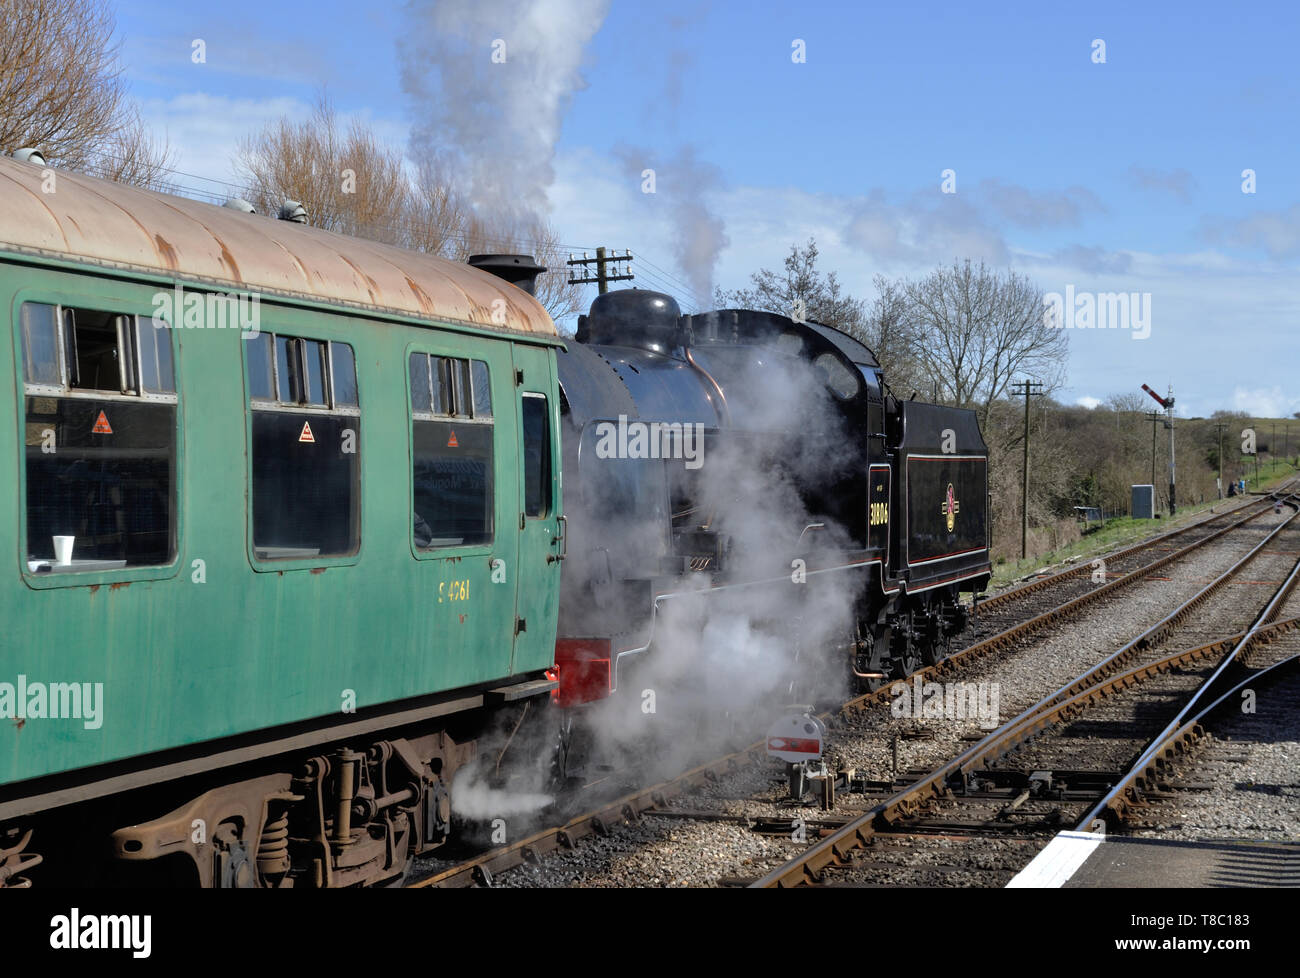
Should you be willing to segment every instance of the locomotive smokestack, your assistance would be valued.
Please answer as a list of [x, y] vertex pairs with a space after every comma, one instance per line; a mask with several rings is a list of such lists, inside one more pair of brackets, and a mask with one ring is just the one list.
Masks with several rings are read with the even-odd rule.
[[546, 267], [537, 263], [532, 255], [489, 254], [471, 255], [467, 261], [470, 266], [489, 272], [517, 286], [531, 295], [535, 295], [536, 280], [539, 275], [547, 271]]

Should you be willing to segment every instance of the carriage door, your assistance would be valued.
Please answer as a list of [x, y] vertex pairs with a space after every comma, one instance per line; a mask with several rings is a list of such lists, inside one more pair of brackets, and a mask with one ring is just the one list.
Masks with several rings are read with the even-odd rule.
[[558, 406], [555, 401], [555, 354], [550, 348], [515, 345], [516, 411], [518, 430], [518, 494], [519, 562], [515, 572], [516, 596], [516, 623], [512, 674], [543, 669], [553, 665], [559, 596], [560, 564], [566, 544], [562, 528], [558, 431]]

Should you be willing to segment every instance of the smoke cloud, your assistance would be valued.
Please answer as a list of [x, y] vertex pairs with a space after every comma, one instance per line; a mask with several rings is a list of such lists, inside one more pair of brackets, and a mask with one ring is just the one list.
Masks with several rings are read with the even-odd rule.
[[[722, 252], [730, 243], [723, 218], [715, 205], [715, 197], [725, 184], [719, 168], [698, 156], [695, 148], [689, 144], [668, 155], [637, 146], [620, 145], [613, 151], [635, 185], [642, 186], [645, 199], [653, 206], [661, 208], [661, 218], [668, 223], [678, 269], [691, 287], [692, 296], [679, 298], [684, 307], [697, 310], [710, 307], [716, 269]], [[645, 170], [654, 170], [654, 194], [645, 192]]]
[[411, 103], [413, 118], [410, 152], [417, 163], [433, 166], [466, 195], [481, 215], [493, 218], [542, 215], [548, 210], [547, 191], [554, 181], [553, 163], [562, 121], [573, 94], [586, 86], [580, 70], [585, 47], [601, 26], [609, 10], [609, 0], [418, 0], [408, 6], [407, 32], [398, 42], [401, 83]]
[[712, 297], [714, 276], [721, 252], [731, 243], [725, 232], [725, 222], [711, 205], [710, 198], [722, 184], [721, 171], [715, 166], [698, 158], [693, 147], [687, 146], [680, 151], [669, 166], [670, 186], [670, 213], [674, 228], [678, 264], [695, 294], [706, 302]]

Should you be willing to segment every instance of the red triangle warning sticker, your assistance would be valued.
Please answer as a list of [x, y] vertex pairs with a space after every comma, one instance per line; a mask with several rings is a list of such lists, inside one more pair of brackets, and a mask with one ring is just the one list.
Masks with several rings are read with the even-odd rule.
[[102, 409], [92, 428], [92, 433], [112, 434], [113, 432], [105, 413]]
[[313, 443], [314, 445], [315, 440], [309, 424], [308, 422], [304, 422], [298, 441], [301, 443]]
[[450, 448], [458, 448], [459, 444], [454, 431], [452, 429], [447, 445]]

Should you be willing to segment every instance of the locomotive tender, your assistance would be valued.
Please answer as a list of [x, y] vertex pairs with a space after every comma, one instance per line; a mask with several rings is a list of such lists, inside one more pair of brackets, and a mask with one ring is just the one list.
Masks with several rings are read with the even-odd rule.
[[[833, 650], [834, 666], [870, 688], [943, 656], [967, 614], [958, 597], [987, 585], [986, 452], [973, 413], [894, 399], [867, 347], [829, 327], [741, 309], [682, 316], [671, 297], [633, 289], [600, 296], [567, 345], [529, 291], [538, 267], [517, 256], [488, 256], [475, 268], [269, 218], [0, 158], [0, 294], [11, 341], [0, 345], [0, 370], [12, 377], [12, 424], [0, 424], [0, 453], [15, 464], [0, 501], [12, 564], [0, 581], [6, 628], [0, 659], [0, 887], [45, 881], [133, 878], [214, 886], [339, 886], [390, 883], [449, 836], [454, 779], [500, 729], [550, 727], [554, 713], [611, 697], [633, 664], [651, 660], [668, 609], [753, 615], [759, 606], [810, 651]], [[655, 451], [610, 450], [604, 433], [655, 424]]]

